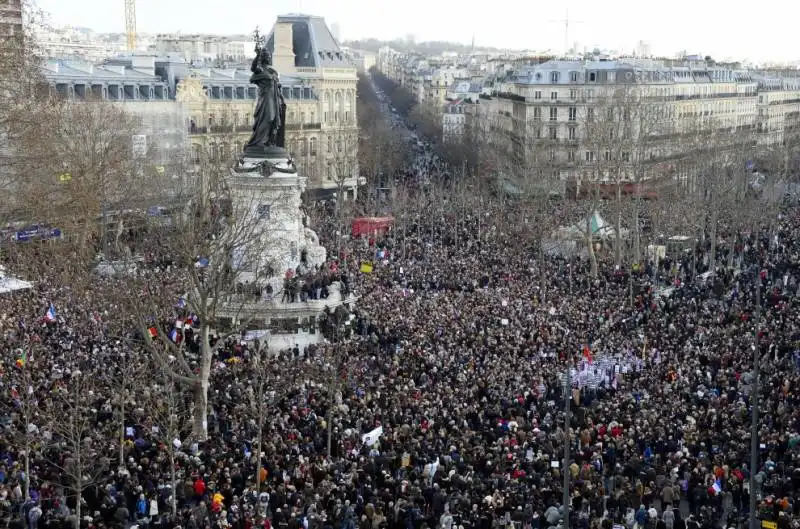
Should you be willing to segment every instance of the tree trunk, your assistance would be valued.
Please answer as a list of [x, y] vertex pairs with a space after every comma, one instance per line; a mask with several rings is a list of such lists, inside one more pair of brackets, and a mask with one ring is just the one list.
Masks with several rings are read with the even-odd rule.
[[641, 246], [640, 219], [639, 220], [640, 208], [640, 201], [641, 199], [638, 194], [634, 202], [633, 220], [634, 238], [633, 242], [634, 244], [634, 262], [640, 264], [642, 263]]
[[[202, 356], [200, 377], [195, 386], [194, 417], [193, 434], [199, 441], [203, 441], [207, 439], [208, 435], [207, 412], [208, 414], [208, 395], [210, 387], [210, 379], [212, 359], [212, 349], [209, 343], [209, 328], [207, 324], [203, 323], [201, 332], [202, 334], [201, 352]], [[202, 322], [208, 321], [203, 318]]]
[[[24, 469], [25, 473], [24, 492], [24, 496], [25, 500], [30, 500], [30, 441], [28, 441], [26, 435], [25, 452], [25, 456]], [[26, 433], [27, 431], [27, 424], [26, 426]]]
[[[76, 529], [80, 529], [81, 525], [82, 509], [82, 476], [77, 477], [76, 498], [76, 504], [74, 528]], [[78, 464], [77, 468], [79, 472], [82, 472], [82, 465]]]
[[594, 279], [598, 279], [599, 271], [597, 259], [594, 249], [591, 227], [591, 220], [593, 213], [593, 208], [591, 208], [586, 218], [586, 231], [585, 235], [586, 239], [588, 258], [589, 256], [591, 276]]
[[327, 453], [329, 460], [332, 456], [332, 425], [333, 413], [331, 408], [327, 415]]
[[177, 482], [175, 466], [175, 450], [174, 445], [170, 442], [171, 447], [169, 452], [170, 462], [170, 482], [171, 488], [170, 507], [173, 518], [177, 516]]
[[537, 264], [539, 271], [540, 302], [546, 302], [546, 279], [545, 268], [544, 251], [543, 247], [544, 243], [543, 237], [539, 242], [538, 249], [538, 262]]
[[709, 270], [713, 270], [715, 268], [716, 260], [717, 236], [718, 212], [716, 207], [712, 207], [710, 212], [711, 216], [709, 230], [710, 245], [709, 258]]
[[[257, 429], [258, 435], [255, 450], [256, 448], [256, 494], [260, 494], [261, 476], [261, 465], [262, 441], [263, 433], [264, 411], [264, 406], [263, 397], [264, 393], [263, 388], [263, 379], [260, 384], [258, 394], [258, 400], [256, 404], [258, 407], [258, 416]], [[262, 369], [262, 367], [258, 365], [258, 369]]]
[[[124, 468], [125, 462], [124, 446], [125, 444], [125, 391], [123, 390], [120, 396], [120, 423], [119, 452], [119, 469]], [[123, 372], [122, 377], [126, 376]]]
[[617, 183], [617, 211], [615, 231], [615, 264], [617, 267], [621, 267], [622, 261], [622, 242], [621, 238], [622, 216], [622, 183]]

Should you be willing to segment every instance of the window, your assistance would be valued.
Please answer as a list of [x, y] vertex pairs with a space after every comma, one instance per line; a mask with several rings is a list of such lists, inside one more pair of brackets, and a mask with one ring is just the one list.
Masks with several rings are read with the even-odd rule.
[[589, 101], [593, 100], [594, 94], [594, 90], [592, 89], [587, 89], [585, 92], [586, 100]]
[[556, 91], [552, 91], [550, 95], [550, 99], [553, 100], [557, 100], [558, 98], [558, 92]]
[[577, 90], [575, 89], [570, 89], [569, 94], [570, 101], [571, 100], [575, 100], [577, 97]]
[[577, 134], [576, 127], [569, 127], [568, 130], [568, 139], [573, 140], [577, 139]]
[[604, 160], [606, 161], [610, 161], [612, 158], [611, 151], [607, 150], [604, 153]]
[[568, 150], [568, 161], [570, 162], [574, 162], [575, 160], [576, 154], [574, 150], [570, 150], [569, 152]]
[[628, 121], [630, 120], [630, 113], [629, 109], [624, 109], [623, 114], [623, 120]]
[[209, 127], [214, 126], [215, 122], [215, 119], [214, 114], [209, 114], [208, 117], [208, 125]]
[[556, 154], [555, 150], [551, 149], [550, 149], [548, 153], [548, 158], [550, 162], [554, 162], [556, 158]]
[[317, 153], [316, 138], [310, 138], [309, 141], [309, 147], [310, 155], [314, 157]]
[[630, 162], [630, 153], [628, 152], [623, 152], [622, 155], [622, 161], [625, 162]]
[[333, 149], [333, 141], [334, 141], [332, 137], [328, 137], [327, 144], [327, 151], [328, 153], [332, 153]]
[[549, 130], [549, 139], [551, 139], [553, 140], [557, 139], [557, 128], [555, 127], [550, 127]]
[[534, 99], [539, 100], [541, 99], [542, 94], [540, 90], [538, 90], [534, 92]]
[[541, 107], [535, 107], [533, 110], [533, 119], [536, 120], [541, 120]]
[[541, 139], [541, 131], [542, 131], [541, 127], [539, 127], [537, 126], [535, 130], [535, 135], [537, 139]]
[[590, 122], [594, 120], [594, 108], [588, 108], [587, 111], [587, 118], [586, 116], [587, 121], [591, 121]]
[[577, 117], [577, 108], [575, 107], [569, 107], [569, 115], [568, 117], [569, 121], [576, 121]]
[[612, 108], [608, 108], [606, 114], [607, 112], [607, 120], [612, 121], [614, 120], [614, 109]]
[[270, 213], [271, 205], [267, 204], [259, 204], [257, 207], [257, 215], [259, 219], [266, 220], [270, 220]]
[[552, 84], [557, 84], [559, 81], [559, 72], [551, 72], [550, 79]]
[[589, 81], [591, 82], [595, 82], [596, 80], [596, 74], [595, 72], [591, 72], [589, 75]]
[[593, 162], [594, 160], [594, 152], [592, 151], [586, 151], [585, 154], [585, 161], [588, 162]]
[[578, 72], [570, 72], [570, 82], [578, 82]]
[[558, 108], [556, 107], [550, 107], [549, 114], [549, 120], [552, 121], [557, 121], [558, 117]]

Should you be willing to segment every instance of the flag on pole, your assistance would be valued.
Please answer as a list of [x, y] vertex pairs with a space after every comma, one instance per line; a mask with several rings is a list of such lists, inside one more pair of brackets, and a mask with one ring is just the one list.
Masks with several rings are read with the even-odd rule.
[[148, 333], [151, 338], [156, 338], [158, 334], [157, 328], [154, 326], [152, 326], [148, 328]]
[[177, 307], [175, 308], [181, 308], [181, 309], [186, 307], [186, 303], [185, 296], [184, 298], [183, 296], [179, 298], [175, 306]]
[[56, 310], [53, 304], [51, 303], [44, 317], [46, 321], [51, 322], [55, 321], [57, 316]]
[[369, 262], [362, 262], [360, 266], [360, 272], [365, 274], [374, 272], [373, 271], [373, 264]]
[[588, 344], [584, 344], [583, 349], [583, 355], [587, 362], [590, 364], [592, 363], [592, 354]]

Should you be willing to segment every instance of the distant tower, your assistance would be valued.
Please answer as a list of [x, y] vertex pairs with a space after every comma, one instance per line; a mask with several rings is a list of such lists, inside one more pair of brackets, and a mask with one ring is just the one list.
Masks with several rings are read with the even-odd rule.
[[473, 32], [471, 43], [470, 55], [474, 54], [475, 50], [475, 36]]
[[125, 13], [126, 31], [127, 49], [133, 52], [136, 48], [136, 21], [135, 0], [125, 0]]
[[341, 29], [339, 23], [335, 22], [331, 24], [331, 32], [333, 36], [338, 43], [341, 43]]

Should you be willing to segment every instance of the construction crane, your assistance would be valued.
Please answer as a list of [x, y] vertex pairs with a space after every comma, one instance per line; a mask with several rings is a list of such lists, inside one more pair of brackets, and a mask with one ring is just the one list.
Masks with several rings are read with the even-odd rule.
[[136, 23], [135, 0], [124, 0], [125, 4], [125, 18], [126, 26], [127, 48], [130, 52], [136, 50]]

